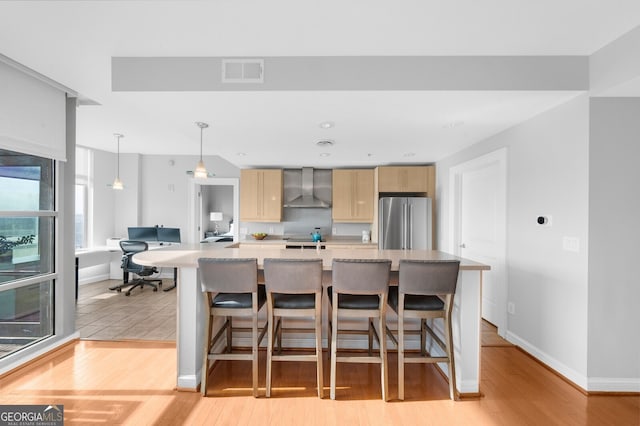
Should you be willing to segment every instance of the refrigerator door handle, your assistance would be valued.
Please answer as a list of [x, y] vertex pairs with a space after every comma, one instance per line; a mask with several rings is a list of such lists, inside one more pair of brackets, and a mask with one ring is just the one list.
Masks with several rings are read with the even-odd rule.
[[402, 206], [403, 223], [402, 224], [402, 249], [406, 249], [407, 247], [407, 234], [406, 230], [407, 224], [407, 207], [406, 203], [403, 203]]
[[407, 236], [408, 242], [409, 240], [408, 247], [409, 249], [413, 249], [413, 233], [412, 214], [413, 206], [410, 202], [407, 207]]

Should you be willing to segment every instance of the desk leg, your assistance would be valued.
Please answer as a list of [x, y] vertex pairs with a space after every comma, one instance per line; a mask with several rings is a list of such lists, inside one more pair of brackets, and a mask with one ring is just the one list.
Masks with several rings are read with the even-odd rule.
[[175, 289], [177, 285], [178, 275], [178, 268], [174, 268], [174, 282], [173, 286], [168, 287], [162, 290], [165, 292]]
[[75, 299], [77, 303], [79, 291], [79, 259], [76, 255], [75, 260]]
[[203, 313], [204, 296], [198, 284], [198, 275], [197, 268], [180, 268], [178, 274], [181, 285], [177, 289], [177, 332], [176, 336], [177, 352], [177, 390], [196, 390], [200, 382], [202, 365], [204, 324]]

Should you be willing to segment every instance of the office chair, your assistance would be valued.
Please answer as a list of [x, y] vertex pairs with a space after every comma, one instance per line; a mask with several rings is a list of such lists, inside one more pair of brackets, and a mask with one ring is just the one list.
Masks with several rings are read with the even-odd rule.
[[119, 244], [123, 252], [121, 267], [124, 271], [125, 275], [130, 272], [139, 277], [127, 283], [125, 279], [121, 284], [108, 288], [112, 290], [122, 291], [123, 287], [130, 286], [125, 293], [126, 296], [130, 296], [132, 290], [137, 287], [143, 288], [146, 285], [152, 287], [155, 293], [158, 289], [158, 285], [162, 285], [162, 279], [144, 279], [159, 271], [155, 267], [143, 266], [135, 263], [132, 259], [133, 255], [140, 252], [148, 250], [148, 245], [145, 241], [121, 240]]

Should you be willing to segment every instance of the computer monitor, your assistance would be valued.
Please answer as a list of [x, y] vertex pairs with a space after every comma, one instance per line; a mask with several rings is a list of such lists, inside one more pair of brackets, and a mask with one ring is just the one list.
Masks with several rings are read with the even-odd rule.
[[162, 242], [179, 243], [181, 242], [180, 232], [180, 228], [168, 228], [162, 227], [157, 229], [157, 235], [158, 241]]
[[158, 241], [158, 236], [157, 229], [159, 228], [153, 227], [128, 227], [128, 240], [145, 241]]

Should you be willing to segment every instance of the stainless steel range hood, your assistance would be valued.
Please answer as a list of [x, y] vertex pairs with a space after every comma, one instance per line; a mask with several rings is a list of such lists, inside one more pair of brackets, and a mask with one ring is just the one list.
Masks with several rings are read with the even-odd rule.
[[327, 208], [331, 207], [331, 170], [315, 170], [310, 167], [304, 167], [301, 169], [284, 169], [284, 207], [291, 208]]

